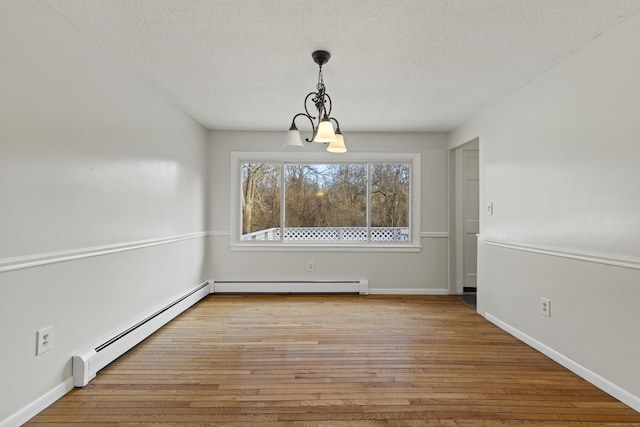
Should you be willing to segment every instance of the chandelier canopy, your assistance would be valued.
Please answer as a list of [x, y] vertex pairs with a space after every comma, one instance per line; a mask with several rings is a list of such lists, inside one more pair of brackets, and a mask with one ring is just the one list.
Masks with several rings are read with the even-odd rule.
[[[308, 93], [304, 101], [304, 107], [305, 111], [294, 115], [284, 146], [303, 147], [302, 139], [299, 131], [296, 126], [295, 121], [298, 117], [303, 116], [309, 120], [312, 126], [312, 130], [313, 134], [311, 139], [305, 137], [305, 141], [311, 142], [328, 144], [327, 151], [337, 153], [343, 153], [347, 151], [340, 128], [339, 122], [335, 118], [331, 116], [332, 104], [331, 98], [326, 92], [323, 79], [322, 66], [327, 63], [330, 57], [330, 53], [323, 50], [319, 50], [312, 53], [312, 58], [319, 66], [318, 81], [316, 87], [316, 91]], [[316, 112], [313, 116], [309, 111], [309, 100], [314, 105]]]

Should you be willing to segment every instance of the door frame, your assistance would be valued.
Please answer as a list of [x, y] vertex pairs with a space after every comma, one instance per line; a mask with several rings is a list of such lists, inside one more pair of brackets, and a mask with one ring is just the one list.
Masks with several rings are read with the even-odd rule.
[[449, 228], [450, 232], [449, 259], [449, 293], [456, 295], [463, 293], [464, 283], [464, 242], [463, 211], [464, 207], [463, 198], [464, 194], [463, 190], [464, 178], [463, 150], [480, 150], [480, 144], [479, 138], [474, 138], [466, 143], [449, 150]]

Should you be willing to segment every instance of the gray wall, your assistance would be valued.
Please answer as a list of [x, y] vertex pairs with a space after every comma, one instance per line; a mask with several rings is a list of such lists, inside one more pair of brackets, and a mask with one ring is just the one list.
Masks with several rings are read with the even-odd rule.
[[[637, 304], [640, 299], [640, 193], [639, 143], [640, 127], [640, 52], [637, 45], [640, 38], [640, 15], [636, 15], [450, 134], [449, 139], [452, 148], [477, 137], [480, 141], [481, 185], [481, 237], [479, 247], [479, 311], [494, 317], [587, 370], [595, 381], [624, 396], [636, 409], [640, 408], [640, 342], [637, 338], [640, 315]], [[539, 315], [539, 297], [551, 298], [551, 319]], [[482, 207], [494, 203], [494, 216], [488, 216]]]
[[[286, 132], [237, 132], [215, 131], [210, 133], [209, 163], [210, 167], [210, 229], [213, 234], [209, 240], [210, 277], [216, 280], [319, 280], [367, 278], [372, 292], [419, 293], [448, 293], [448, 239], [444, 237], [431, 237], [430, 233], [447, 232], [448, 224], [447, 195], [447, 146], [445, 134], [429, 133], [345, 133], [345, 140], [350, 152], [397, 152], [420, 153], [422, 174], [420, 219], [422, 235], [421, 239], [422, 250], [417, 253], [382, 251], [374, 252], [304, 251], [294, 248], [284, 252], [246, 251], [233, 251], [230, 247], [230, 156], [232, 151], [282, 151]], [[306, 271], [306, 260], [315, 261], [315, 270], [312, 274]], [[324, 146], [317, 144], [300, 149], [306, 152], [314, 150], [321, 151]]]
[[[47, 6], [35, 1], [0, 2], [0, 236], [0, 423], [46, 393], [68, 387], [71, 376], [71, 356], [176, 295], [198, 284], [203, 279], [206, 167], [206, 131]], [[36, 330], [54, 325], [54, 349], [36, 357]], [[181, 240], [171, 243], [166, 239], [178, 236]], [[140, 243], [153, 245], [132, 250]]]

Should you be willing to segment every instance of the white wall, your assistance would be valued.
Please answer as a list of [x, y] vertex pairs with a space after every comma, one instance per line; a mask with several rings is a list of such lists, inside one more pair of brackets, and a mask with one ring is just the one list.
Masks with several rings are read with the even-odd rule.
[[[43, 395], [62, 386], [71, 376], [71, 355], [174, 296], [198, 284], [203, 279], [206, 179], [206, 131], [42, 2], [32, 0], [0, 1], [0, 198], [0, 424]], [[54, 350], [35, 356], [36, 329], [54, 325]], [[132, 243], [154, 243], [146, 248], [131, 249]], [[114, 253], [96, 255], [103, 250]]]
[[[636, 15], [459, 128], [449, 135], [450, 149], [479, 136], [481, 171], [481, 241], [479, 245], [479, 311], [495, 317], [594, 374], [610, 390], [640, 411], [640, 343], [638, 339], [640, 288], [640, 149], [640, 49], [640, 15]], [[540, 296], [551, 298], [551, 318], [542, 317], [538, 312]], [[487, 216], [483, 207], [491, 201], [494, 205], [494, 216]]]
[[[421, 238], [422, 250], [418, 253], [370, 252], [302, 252], [293, 250], [289, 252], [244, 252], [231, 251], [229, 247], [230, 241], [230, 156], [232, 151], [283, 151], [282, 146], [286, 132], [238, 132], [214, 131], [210, 134], [209, 162], [210, 166], [210, 229], [213, 235], [210, 240], [208, 259], [212, 262], [209, 277], [219, 280], [318, 280], [367, 278], [372, 292], [448, 292], [448, 238], [425, 236]], [[448, 231], [447, 191], [447, 154], [446, 136], [442, 134], [417, 133], [383, 134], [349, 133], [344, 129], [346, 144], [351, 152], [421, 152], [422, 189], [421, 212], [421, 229], [423, 233]], [[314, 260], [315, 270], [312, 274], [306, 271], [306, 260]], [[322, 151], [323, 146], [317, 144], [300, 149], [306, 152], [314, 150]]]

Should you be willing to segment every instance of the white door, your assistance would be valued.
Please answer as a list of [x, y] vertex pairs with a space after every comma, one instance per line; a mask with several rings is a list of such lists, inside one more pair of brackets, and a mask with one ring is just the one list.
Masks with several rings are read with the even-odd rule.
[[479, 232], [479, 150], [463, 149], [463, 259], [463, 286], [466, 288], [476, 288], [477, 284], [477, 235]]

